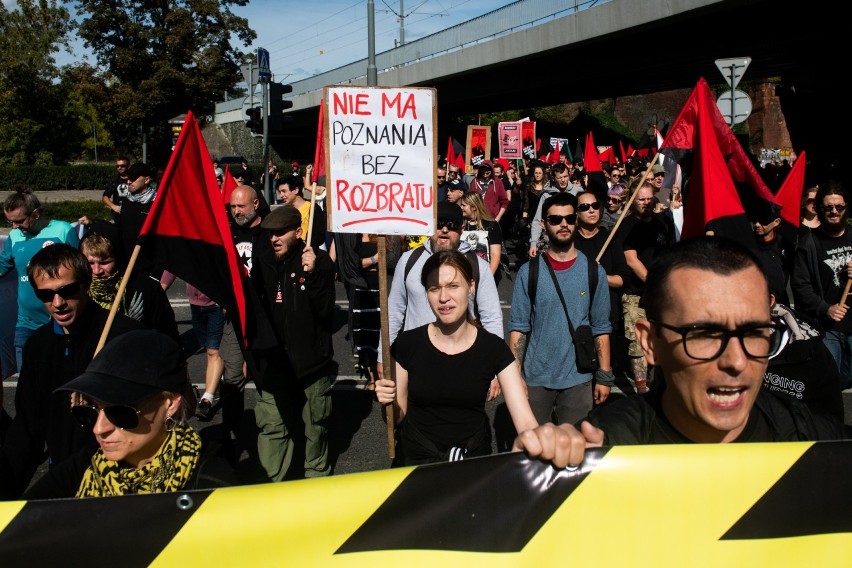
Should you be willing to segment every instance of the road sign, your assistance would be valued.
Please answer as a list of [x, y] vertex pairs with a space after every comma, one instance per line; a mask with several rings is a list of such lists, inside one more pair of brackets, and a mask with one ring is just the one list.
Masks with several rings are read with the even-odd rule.
[[735, 58], [719, 59], [715, 60], [715, 64], [722, 74], [731, 89], [735, 90], [751, 61], [751, 57], [741, 57]]
[[251, 62], [246, 64], [241, 65], [240, 69], [243, 75], [244, 79], [250, 90], [258, 83], [258, 67]]
[[752, 102], [749, 96], [743, 91], [735, 90], [733, 91], [727, 91], [720, 95], [717, 101], [717, 105], [730, 127], [746, 120], [752, 111]]
[[270, 61], [269, 52], [263, 48], [257, 48], [258, 74], [259, 78], [268, 80], [271, 78]]

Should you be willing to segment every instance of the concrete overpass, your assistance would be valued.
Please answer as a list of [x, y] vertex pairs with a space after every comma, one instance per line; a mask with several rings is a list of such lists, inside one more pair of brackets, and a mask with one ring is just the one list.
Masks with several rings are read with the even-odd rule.
[[[836, 137], [837, 122], [849, 126], [841, 107], [842, 41], [841, 19], [824, 0], [807, 3], [780, 0], [619, 0], [580, 2], [561, 0], [523, 0], [476, 19], [377, 55], [378, 86], [431, 86], [438, 90], [439, 131], [457, 116], [644, 94], [691, 87], [703, 76], [712, 84], [724, 84], [714, 62], [718, 58], [747, 56], [753, 58], [743, 81], [779, 80], [783, 106], [795, 146], [824, 154], [841, 139]], [[282, 140], [296, 156], [311, 155], [318, 107], [324, 85], [337, 84], [366, 85], [366, 59], [293, 84], [292, 131]], [[241, 100], [217, 104], [216, 123], [243, 122]]]

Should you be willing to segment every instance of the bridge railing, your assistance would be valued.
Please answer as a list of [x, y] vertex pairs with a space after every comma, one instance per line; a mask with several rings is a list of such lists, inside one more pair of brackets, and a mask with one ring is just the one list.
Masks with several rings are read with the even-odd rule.
[[[379, 74], [395, 68], [445, 54], [471, 45], [490, 40], [561, 17], [568, 16], [582, 10], [610, 0], [521, 0], [484, 15], [376, 55], [376, 65]], [[303, 80], [293, 82], [293, 95], [308, 93], [332, 84], [343, 84], [366, 77], [367, 62], [366, 58]]]

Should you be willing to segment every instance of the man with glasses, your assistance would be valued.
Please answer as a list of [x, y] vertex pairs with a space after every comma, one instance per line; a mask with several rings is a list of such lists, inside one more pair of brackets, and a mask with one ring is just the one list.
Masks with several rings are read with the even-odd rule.
[[815, 198], [819, 226], [802, 234], [799, 239], [791, 285], [796, 309], [817, 319], [826, 331], [824, 341], [837, 363], [841, 378], [841, 389], [852, 388], [852, 317], [845, 297], [849, 290], [848, 285], [852, 276], [852, 233], [848, 228], [847, 190], [840, 182], [833, 181], [820, 185]]
[[[422, 268], [429, 256], [436, 252], [456, 249], [466, 254], [469, 260], [477, 259], [479, 276], [471, 303], [474, 308], [472, 312], [478, 314], [480, 324], [488, 331], [500, 337], [504, 337], [502, 310], [495, 280], [487, 262], [474, 254], [467, 254], [470, 250], [468, 243], [461, 241], [464, 219], [460, 206], [453, 203], [445, 202], [438, 204], [437, 220], [435, 233], [420, 247], [403, 253], [397, 264], [388, 297], [388, 311], [389, 333], [391, 345], [401, 331], [412, 329], [433, 322], [435, 317], [429, 305], [421, 279]], [[496, 379], [492, 381], [489, 400], [499, 395], [499, 384]], [[378, 364], [379, 379], [383, 374], [382, 365]], [[381, 344], [379, 350], [379, 363], [383, 361]], [[415, 260], [409, 265], [409, 260], [416, 254]]]
[[640, 302], [647, 299], [645, 284], [648, 268], [655, 257], [674, 242], [674, 229], [662, 214], [654, 212], [654, 186], [645, 181], [640, 187], [632, 204], [632, 215], [625, 219], [622, 228], [624, 257], [631, 272], [624, 286], [623, 305], [625, 335], [629, 342], [628, 353], [635, 389], [638, 394], [645, 394], [649, 392], [647, 365], [642, 348], [635, 333], [635, 325], [638, 320], [645, 318], [645, 311]]
[[[610, 363], [610, 337], [612, 326], [609, 320], [610, 304], [606, 273], [600, 265], [592, 266], [597, 272], [597, 284], [593, 293], [590, 289], [590, 263], [595, 262], [574, 247], [574, 234], [577, 228], [577, 198], [564, 191], [547, 198], [542, 207], [542, 224], [550, 243], [548, 250], [521, 267], [515, 280], [510, 317], [510, 346], [521, 365], [522, 373], [527, 385], [530, 406], [539, 424], [551, 423], [555, 414], [557, 424], [571, 424], [586, 416], [596, 404], [602, 404], [607, 398], [614, 380]], [[569, 317], [574, 330], [585, 325], [591, 326], [600, 368], [594, 373], [578, 371], [574, 344], [571, 339], [568, 324]], [[538, 278], [530, 284], [529, 272], [531, 263], [538, 263]]]
[[578, 427], [587, 447], [640, 444], [754, 442], [848, 439], [849, 431], [838, 418], [813, 412], [804, 404], [787, 396], [778, 396], [761, 387], [768, 360], [782, 349], [783, 325], [774, 323], [770, 315], [770, 299], [767, 283], [756, 258], [740, 244], [722, 238], [701, 236], [678, 243], [661, 255], [652, 265], [647, 278], [647, 318], [637, 321], [636, 331], [646, 358], [661, 374], [660, 386], [646, 397], [627, 397], [593, 411]]
[[22, 364], [22, 351], [25, 343], [35, 330], [49, 321], [49, 317], [45, 311], [44, 306], [36, 297], [28, 281], [27, 267], [33, 256], [44, 247], [56, 243], [66, 243], [74, 247], [78, 246], [79, 238], [71, 225], [64, 221], [50, 219], [43, 214], [41, 204], [37, 197], [29, 191], [19, 191], [9, 196], [4, 203], [4, 212], [7, 222], [13, 227], [0, 253], [0, 277], [15, 269], [18, 275], [17, 296], [18, 311], [14, 339], [16, 366], [19, 372]]
[[436, 176], [437, 184], [436, 194], [438, 203], [445, 201], [447, 196], [448, 183], [447, 168], [443, 166], [437, 168]]
[[129, 165], [129, 161], [127, 157], [122, 156], [117, 158], [115, 166], [118, 173], [106, 184], [102, 197], [103, 203], [111, 210], [111, 214], [114, 221], [118, 221], [121, 211], [121, 207], [122, 201], [128, 192], [127, 181], [127, 172]]
[[[55, 244], [43, 248], [32, 257], [27, 268], [28, 281], [32, 291], [51, 320], [33, 333], [23, 351], [23, 360], [15, 400], [15, 416], [6, 435], [0, 457], [0, 498], [18, 498], [28, 485], [38, 467], [44, 460], [46, 446], [48, 463], [51, 466], [85, 447], [94, 445], [92, 434], [79, 428], [70, 415], [70, 401], [67, 394], [57, 394], [53, 391], [81, 374], [91, 361], [110, 312], [96, 303], [87, 295], [92, 277], [90, 265], [82, 252], [67, 244]], [[111, 325], [108, 340], [133, 329], [145, 329], [142, 324], [124, 315], [117, 315]]]
[[528, 252], [531, 259], [538, 254], [538, 249], [540, 245], [540, 239], [543, 235], [542, 208], [543, 204], [550, 196], [561, 193], [568, 193], [574, 195], [580, 192], [570, 183], [570, 169], [563, 163], [557, 163], [551, 169], [551, 180], [550, 184], [544, 187], [544, 191], [538, 203], [538, 207], [531, 223], [530, 246]]

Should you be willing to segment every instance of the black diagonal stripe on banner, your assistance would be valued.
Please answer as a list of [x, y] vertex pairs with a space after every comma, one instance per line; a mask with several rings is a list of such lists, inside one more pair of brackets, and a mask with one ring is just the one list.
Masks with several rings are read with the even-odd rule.
[[[29, 501], [0, 534], [0, 564], [4, 566], [42, 566], [55, 565], [97, 567], [141, 567], [150, 565], [213, 491], [184, 492], [115, 497]], [[185, 500], [185, 496], [191, 497], [191, 504]]]
[[486, 552], [519, 552], [596, 466], [609, 448], [588, 450], [582, 466], [575, 471], [557, 470], [548, 464], [528, 459], [523, 453], [511, 453], [459, 462], [428, 465], [416, 468], [353, 535], [337, 550], [336, 554], [382, 550], [440, 550]]
[[782, 477], [727, 531], [721, 540], [740, 540], [796, 537], [823, 534], [852, 532], [852, 515], [849, 510], [852, 503], [852, 483], [848, 480], [852, 469], [852, 444], [848, 442], [820, 442], [810, 447]]

